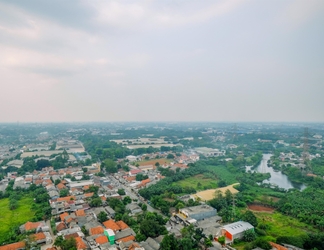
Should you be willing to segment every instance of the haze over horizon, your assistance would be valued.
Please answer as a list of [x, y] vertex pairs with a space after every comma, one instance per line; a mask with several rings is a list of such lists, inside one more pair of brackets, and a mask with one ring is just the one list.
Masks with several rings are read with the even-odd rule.
[[67, 1], [47, 1], [41, 0], [15, 1], [0, 1], [0, 104], [1, 122], [33, 122], [150, 121], [157, 121], [274, 122], [324, 122], [324, 0], [259, 1], [255, 0], [219, 1]]

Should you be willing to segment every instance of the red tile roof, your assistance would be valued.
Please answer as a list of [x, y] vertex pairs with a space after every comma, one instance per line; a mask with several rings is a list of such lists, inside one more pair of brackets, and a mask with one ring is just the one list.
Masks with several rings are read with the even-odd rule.
[[132, 182], [132, 181], [136, 180], [136, 176], [128, 176], [130, 177], [126, 177], [126, 179], [128, 182]]
[[56, 226], [56, 229], [58, 232], [67, 228], [66, 225], [62, 222], [60, 223]]
[[44, 233], [43, 232], [39, 232], [41, 233], [38, 233], [31, 235], [31, 239], [36, 241], [44, 239], [46, 239], [46, 237]]
[[85, 193], [84, 196], [85, 198], [89, 198], [93, 196], [95, 194], [92, 192], [90, 193]]
[[25, 246], [25, 242], [21, 241], [23, 242], [18, 242], [2, 246], [0, 246], [0, 250], [16, 250], [22, 248], [26, 247]]
[[104, 233], [104, 228], [101, 226], [96, 226], [98, 227], [90, 228], [89, 230], [89, 234], [91, 235], [95, 235]]
[[271, 242], [269, 242], [272, 247], [278, 250], [289, 250], [287, 248], [278, 244]]
[[122, 242], [120, 241], [124, 242], [127, 242], [133, 240], [134, 242], [135, 238], [133, 235], [131, 235], [126, 237], [125, 237], [118, 240], [118, 242]]
[[75, 212], [76, 216], [86, 216], [85, 212], [82, 208], [81, 210], [78, 210]]
[[27, 231], [35, 229], [43, 223], [40, 222], [27, 222], [25, 225], [25, 230]]
[[120, 230], [120, 228], [114, 221], [110, 219], [110, 220], [103, 222], [103, 224], [106, 228], [111, 229], [115, 231]]
[[96, 242], [101, 245], [102, 244], [108, 243], [108, 238], [104, 235], [100, 236], [94, 240], [96, 241]]
[[76, 197], [74, 196], [68, 196], [66, 197], [61, 197], [57, 199], [58, 202], [62, 202], [63, 201], [67, 202], [71, 200], [76, 200]]
[[59, 185], [58, 183], [56, 187], [60, 190], [68, 188], [62, 183], [59, 183]]
[[129, 247], [128, 250], [135, 250], [136, 248], [140, 248], [140, 245], [137, 243], [136, 242], [132, 243]]
[[129, 227], [126, 223], [121, 220], [119, 221], [116, 222], [116, 224], [121, 228], [119, 229], [123, 230], [127, 228], [129, 228]]
[[87, 249], [87, 245], [85, 243], [82, 239], [81, 237], [76, 237], [75, 239], [77, 244], [77, 248], [78, 250]]
[[61, 221], [64, 221], [64, 218], [69, 215], [67, 212], [62, 213], [64, 214], [60, 214], [60, 217]]

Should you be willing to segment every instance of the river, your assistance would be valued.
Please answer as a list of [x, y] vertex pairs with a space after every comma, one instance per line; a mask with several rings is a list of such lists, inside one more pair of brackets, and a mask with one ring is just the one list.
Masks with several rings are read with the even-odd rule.
[[275, 171], [272, 167], [268, 167], [267, 163], [270, 158], [273, 154], [263, 154], [263, 157], [259, 165], [253, 170], [251, 170], [251, 166], [246, 166], [246, 171], [250, 171], [248, 170], [254, 171], [260, 173], [269, 173], [272, 175], [271, 176], [268, 180], [264, 180], [263, 183], [269, 183], [285, 189], [287, 190], [291, 188], [295, 188], [301, 190], [305, 189], [306, 187], [304, 184], [296, 183], [289, 180], [287, 176], [280, 171]]

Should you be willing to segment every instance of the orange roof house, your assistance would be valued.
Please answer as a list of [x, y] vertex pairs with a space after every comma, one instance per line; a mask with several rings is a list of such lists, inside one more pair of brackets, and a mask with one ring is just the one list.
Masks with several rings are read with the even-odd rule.
[[147, 184], [148, 183], [150, 182], [150, 179], [144, 179], [146, 180], [142, 180], [141, 183], [136, 187], [140, 188], [141, 187], [145, 187]]
[[116, 222], [116, 223], [120, 228], [122, 230], [129, 228], [129, 227], [126, 223], [121, 220], [119, 221]]
[[58, 185], [56, 186], [59, 190], [66, 189], [68, 188], [62, 183], [58, 183], [60, 184], [56, 184]]
[[111, 229], [114, 231], [116, 231], [120, 230], [120, 228], [114, 221], [110, 219], [110, 220], [103, 222], [103, 224], [106, 228]]
[[85, 193], [84, 196], [85, 198], [89, 198], [93, 196], [95, 194], [92, 192], [90, 193]]
[[137, 250], [135, 249], [140, 248], [140, 245], [138, 243], [134, 242], [129, 246], [128, 250]]
[[79, 209], [81, 210], [78, 210], [75, 212], [76, 216], [86, 216], [84, 209]]
[[108, 239], [105, 235], [101, 235], [103, 236], [100, 236], [95, 239], [96, 243], [98, 243], [100, 245], [107, 243], [108, 243]]
[[87, 245], [85, 243], [82, 239], [81, 237], [75, 237], [77, 248], [79, 250], [87, 249]]
[[123, 242], [134, 241], [135, 239], [136, 238], [132, 235], [125, 237], [118, 240], [117, 242]]
[[67, 229], [66, 225], [62, 222], [60, 223], [56, 226], [56, 229], [58, 232], [62, 230]]
[[25, 242], [21, 241], [22, 242], [18, 242], [2, 246], [0, 246], [0, 250], [12, 250], [25, 249]]
[[285, 247], [275, 243], [271, 242], [269, 242], [272, 247], [278, 250], [287, 250], [289, 249]]
[[46, 239], [46, 235], [42, 232], [41, 232], [39, 233], [38, 233], [31, 235], [31, 239], [35, 241], [38, 241]]
[[61, 221], [64, 221], [64, 218], [69, 215], [67, 212], [62, 213], [64, 214], [60, 214], [60, 217]]
[[26, 231], [37, 229], [39, 226], [43, 224], [44, 223], [38, 222], [27, 222], [24, 226]]
[[57, 199], [57, 202], [63, 202], [63, 201], [67, 202], [72, 200], [76, 200], [76, 197], [74, 196], [68, 196], [66, 197], [61, 197]]
[[103, 234], [104, 232], [104, 228], [102, 226], [98, 226], [96, 227], [90, 228], [89, 230], [89, 234], [92, 235]]

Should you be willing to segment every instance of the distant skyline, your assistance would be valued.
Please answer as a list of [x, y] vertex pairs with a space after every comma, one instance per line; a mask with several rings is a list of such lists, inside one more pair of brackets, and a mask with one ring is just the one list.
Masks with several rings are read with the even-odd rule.
[[108, 1], [104, 0], [54, 1], [35, 0], [21, 1], [0, 1], [0, 122], [104, 122], [145, 121], [245, 122], [324, 122], [324, 0], [310, 0], [260, 1], [256, 0], [156, 1]]

